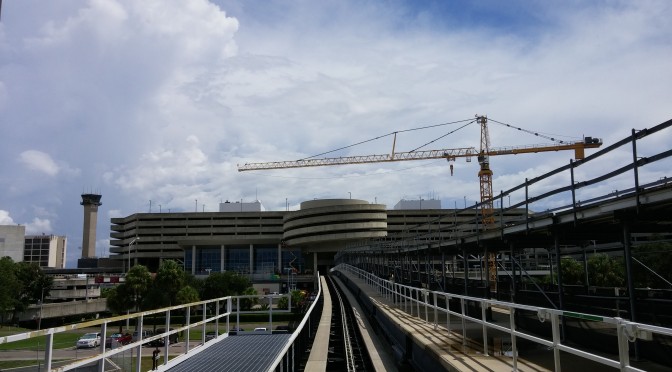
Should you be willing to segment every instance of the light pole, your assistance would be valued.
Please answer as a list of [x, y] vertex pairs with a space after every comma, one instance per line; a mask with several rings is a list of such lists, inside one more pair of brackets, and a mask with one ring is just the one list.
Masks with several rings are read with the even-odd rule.
[[137, 240], [141, 239], [139, 237], [135, 237], [129, 244], [128, 253], [128, 264], [126, 272], [127, 274], [129, 270], [130, 272], [131, 262], [131, 250], [133, 245], [136, 244]]
[[43, 310], [44, 292], [44, 286], [42, 286], [41, 292], [40, 309], [38, 321], [38, 330], [42, 329], [41, 328], [41, 323]]

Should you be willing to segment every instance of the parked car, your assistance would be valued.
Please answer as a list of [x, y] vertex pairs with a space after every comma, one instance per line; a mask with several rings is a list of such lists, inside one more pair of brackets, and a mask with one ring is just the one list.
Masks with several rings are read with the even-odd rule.
[[[150, 342], [148, 345], [153, 347], [157, 346], [164, 346], [164, 342], [165, 338], [161, 337]], [[168, 338], [168, 342], [169, 344], [173, 344], [179, 342], [178, 334], [176, 333], [171, 333]], [[157, 335], [166, 332], [164, 328], [157, 328], [156, 331], [155, 335]], [[169, 330], [170, 332], [174, 329], [170, 328]]]
[[229, 332], [229, 335], [237, 335], [239, 331], [240, 332], [246, 331], [242, 328], [238, 327], [232, 327]]
[[76, 343], [76, 347], [79, 348], [93, 348], [99, 346], [101, 343], [101, 334], [99, 333], [87, 333], [80, 337]]
[[129, 333], [124, 334], [120, 333], [115, 333], [110, 335], [110, 336], [106, 338], [106, 348], [109, 348], [116, 347], [120, 345], [125, 345], [132, 342], [132, 335]]
[[[144, 339], [148, 337], [153, 335], [153, 332], [150, 330], [143, 330], [142, 333], [142, 338]], [[132, 342], [138, 341], [138, 331], [134, 331], [132, 335]]]
[[267, 332], [267, 328], [265, 327], [257, 327], [253, 330], [256, 332]]
[[208, 341], [216, 338], [217, 334], [215, 331], [208, 331], [207, 333], [206, 331], [205, 339], [206, 343]]

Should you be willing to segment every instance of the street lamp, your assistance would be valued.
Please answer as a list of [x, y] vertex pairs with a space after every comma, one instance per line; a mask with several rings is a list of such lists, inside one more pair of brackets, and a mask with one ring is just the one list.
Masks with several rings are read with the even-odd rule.
[[134, 244], [136, 244], [137, 240], [141, 239], [139, 237], [135, 237], [129, 244], [128, 253], [128, 264], [126, 272], [130, 271], [131, 263], [131, 249]]
[[38, 321], [38, 330], [42, 329], [41, 328], [41, 323], [43, 311], [44, 292], [44, 286], [42, 286], [41, 292], [40, 309]]

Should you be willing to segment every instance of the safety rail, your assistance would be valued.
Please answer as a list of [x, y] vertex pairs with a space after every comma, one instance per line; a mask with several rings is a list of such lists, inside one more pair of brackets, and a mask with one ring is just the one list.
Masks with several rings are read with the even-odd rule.
[[271, 365], [268, 371], [292, 371], [296, 370], [295, 342], [299, 344], [299, 353], [304, 353], [306, 344], [311, 337], [310, 333], [312, 324], [319, 324], [319, 318], [322, 311], [314, 311], [319, 299], [322, 295], [322, 287], [319, 278], [319, 271], [315, 273], [317, 292], [314, 300], [307, 310], [302, 320], [293, 333], [281, 351]]
[[[206, 326], [214, 324], [214, 339], [229, 337], [231, 323], [236, 324], [236, 329], [240, 329], [238, 314], [243, 313], [267, 313], [272, 328], [272, 321], [273, 313], [288, 313], [292, 311], [291, 294], [282, 295], [259, 295], [231, 296], [146, 311], [63, 326], [0, 337], [0, 345], [38, 337], [46, 337], [44, 352], [43, 365], [46, 371], [66, 371], [97, 363], [97, 370], [101, 372], [105, 371], [106, 360], [116, 355], [135, 350], [135, 354], [131, 359], [135, 358], [135, 370], [140, 372], [143, 352], [143, 346], [154, 341], [162, 339], [163, 351], [163, 366], [168, 367], [177, 364], [203, 350], [215, 342], [207, 343], [206, 336]], [[79, 359], [58, 367], [53, 367], [54, 335], [59, 333], [94, 327], [100, 327], [100, 345], [97, 354]], [[112, 348], [106, 348], [106, 338], [113, 332], [108, 332], [108, 327], [113, 323], [126, 321], [127, 329], [131, 320], [135, 320], [135, 330], [138, 339], [127, 344]], [[268, 300], [268, 310], [250, 311], [241, 311], [240, 300], [253, 297]], [[165, 316], [165, 325], [160, 325], [164, 332], [142, 337], [150, 326], [144, 327], [144, 320], [149, 316]], [[184, 352], [175, 357], [172, 353], [168, 359], [169, 346], [175, 335], [183, 332], [185, 336], [185, 343]], [[201, 344], [206, 347], [190, 348], [189, 330], [201, 326]], [[184, 312], [184, 321], [179, 327], [171, 324], [171, 313]], [[288, 309], [273, 309], [273, 301], [283, 297], [288, 297]], [[200, 311], [202, 315], [200, 320], [192, 322], [192, 310]], [[225, 322], [225, 333], [220, 336], [220, 321], [222, 317]], [[230, 318], [236, 314], [235, 322]]]
[[[565, 165], [533, 178], [507, 190], [503, 190], [491, 198], [467, 207], [465, 198], [465, 208], [452, 210], [444, 215], [432, 218], [420, 223], [407, 225], [396, 237], [373, 238], [352, 243], [336, 255], [337, 263], [343, 256], [353, 253], [369, 253], [387, 249], [402, 252], [434, 248], [441, 246], [457, 245], [460, 240], [477, 237], [496, 226], [502, 232], [506, 229], [523, 226], [527, 231], [535, 220], [567, 211], [574, 211], [573, 220], [577, 221], [576, 209], [592, 205], [599, 205], [607, 200], [614, 200], [623, 195], [630, 194], [634, 196], [637, 209], [645, 202], [640, 195], [646, 191], [669, 185], [670, 181], [669, 175], [658, 179], [660, 172], [651, 172], [657, 179], [644, 180], [639, 172], [646, 167], [672, 157], [672, 149], [668, 148], [661, 152], [644, 157], [637, 150], [637, 142], [672, 127], [672, 119], [652, 127], [637, 131], [633, 129], [632, 134], [580, 160], [572, 161]], [[588, 173], [594, 178], [581, 181], [575, 180], [575, 171], [585, 165], [606, 157], [610, 153], [624, 150], [631, 151], [633, 155], [625, 160], [617, 153], [619, 165], [607, 171], [599, 166], [605, 173], [595, 176], [592, 172]], [[613, 190], [606, 194], [596, 196], [591, 193], [583, 200], [578, 199], [578, 192], [590, 186], [602, 185], [609, 188], [607, 182], [632, 171], [632, 186], [623, 190]], [[486, 226], [483, 222], [482, 206], [499, 204], [499, 208], [494, 208], [495, 225]], [[518, 219], [507, 218], [507, 214], [523, 208], [525, 212]], [[532, 206], [545, 203], [543, 210], [532, 213]], [[547, 183], [557, 177], [562, 177], [548, 190]], [[538, 186], [540, 191], [533, 196], [532, 186]], [[517, 194], [519, 201], [511, 203], [510, 197]], [[504, 207], [506, 198], [509, 198], [509, 207]], [[457, 222], [457, 215], [462, 218]], [[558, 205], [550, 209], [550, 205]]]
[[[488, 337], [488, 328], [508, 333], [511, 339], [513, 370], [517, 370], [518, 354], [516, 338], [525, 339], [552, 349], [555, 371], [560, 371], [560, 352], [566, 352], [623, 371], [644, 371], [630, 365], [629, 344], [638, 340], [651, 340], [654, 334], [672, 337], [672, 329], [634, 322], [616, 317], [608, 317], [525, 305], [429, 290], [405, 285], [381, 278], [373, 274], [347, 264], [339, 264], [333, 270], [348, 272], [363, 280], [385, 298], [392, 301], [402, 310], [421, 319], [434, 325], [434, 329], [438, 328], [439, 311], [445, 313], [446, 319], [445, 326], [451, 336], [450, 316], [456, 316], [461, 319], [463, 345], [467, 345], [466, 321], [482, 325], [483, 354], [489, 356]], [[618, 352], [618, 361], [563, 344], [561, 337], [561, 326], [562, 317], [602, 323], [612, 328], [617, 336]], [[551, 340], [517, 330], [515, 320], [516, 312], [526, 312], [536, 316], [541, 323], [550, 321], [552, 338]], [[487, 310], [494, 307], [509, 311], [509, 322], [508, 326], [493, 323], [487, 320]], [[478, 305], [481, 311], [481, 317], [477, 318], [466, 313], [469, 303]], [[450, 300], [459, 301], [460, 308], [453, 310], [450, 306]], [[440, 305], [440, 300], [444, 300], [445, 308]], [[430, 309], [434, 320], [430, 321]]]

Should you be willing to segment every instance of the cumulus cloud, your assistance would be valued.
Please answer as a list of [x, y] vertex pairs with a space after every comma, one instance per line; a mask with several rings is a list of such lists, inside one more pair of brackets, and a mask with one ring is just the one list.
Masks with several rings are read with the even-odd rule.
[[[11, 192], [0, 196], [0, 204], [21, 222], [44, 217], [61, 234], [82, 235], [77, 189], [106, 186], [100, 216], [117, 217], [148, 210], [148, 199], [165, 210], [193, 210], [197, 198], [197, 209], [215, 210], [219, 200], [262, 199], [267, 209], [278, 210], [311, 198], [352, 196], [393, 206], [402, 196], [440, 194], [446, 207], [479, 199], [477, 164], [458, 161], [452, 178], [445, 162], [389, 163], [372, 165], [238, 173], [235, 164], [256, 161], [296, 160], [396, 131], [483, 115], [535, 131], [580, 138], [583, 134], [603, 138], [607, 144], [628, 134], [630, 129], [651, 126], [667, 119], [670, 94], [672, 48], [664, 35], [672, 34], [669, 1], [552, 4], [512, 2], [506, 9], [452, 2], [358, 1], [308, 2], [266, 1], [262, 3], [192, 0], [178, 2], [117, 0], [57, 3], [29, 0], [4, 3], [0, 42], [0, 110], [4, 124], [16, 130], [3, 132], [2, 158], [20, 161], [0, 163], [0, 188]], [[565, 163], [571, 155], [548, 153], [491, 159], [496, 190], [507, 188]], [[395, 150], [409, 151], [453, 130], [453, 125], [425, 131], [399, 133]], [[478, 147], [480, 132], [474, 124], [431, 144], [430, 148]], [[491, 124], [491, 144], [496, 147], [537, 143], [538, 138], [524, 136], [519, 132]], [[331, 154], [337, 156], [390, 153], [392, 146], [390, 137]], [[663, 135], [644, 149], [670, 148]], [[37, 213], [20, 205], [43, 205], [52, 213]], [[99, 236], [110, 234], [108, 224], [100, 223]], [[35, 183], [35, 173], [51, 177]], [[658, 172], [641, 173], [661, 177]]]
[[15, 224], [13, 220], [8, 211], [2, 210], [0, 210], [0, 225], [13, 225]]
[[45, 234], [49, 234], [53, 232], [50, 219], [44, 219], [36, 217], [30, 222], [25, 224], [26, 228], [26, 234], [33, 235], [44, 233]]
[[44, 173], [48, 175], [53, 176], [57, 175], [60, 169], [59, 167], [49, 154], [36, 150], [28, 150], [20, 153], [19, 159], [22, 163], [30, 169], [38, 171]]

